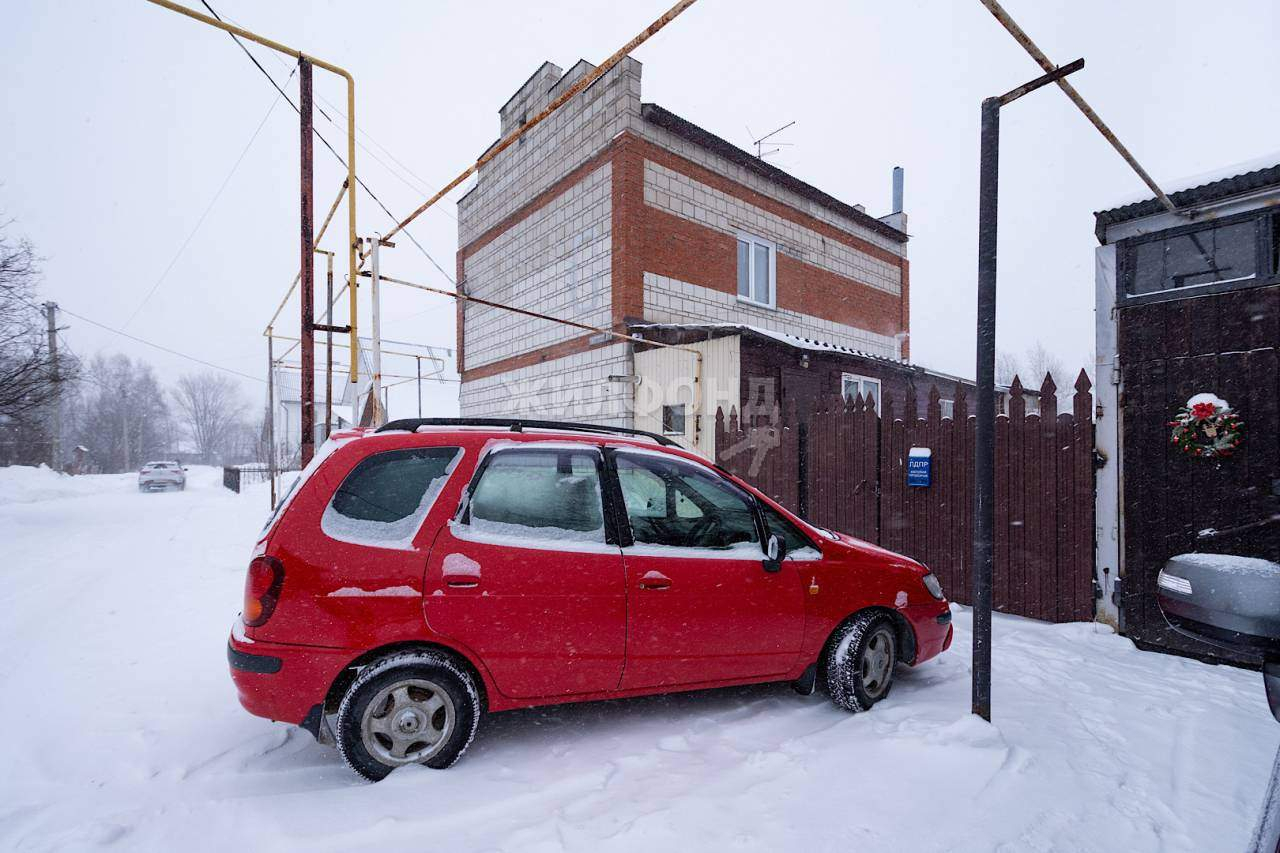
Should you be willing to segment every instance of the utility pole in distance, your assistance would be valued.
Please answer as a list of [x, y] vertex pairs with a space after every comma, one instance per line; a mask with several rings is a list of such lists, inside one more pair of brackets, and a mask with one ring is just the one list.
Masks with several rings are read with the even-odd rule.
[[55, 302], [46, 302], [44, 306], [46, 314], [49, 357], [50, 361], [50, 379], [54, 386], [52, 428], [50, 444], [50, 467], [55, 471], [62, 471], [61, 444], [62, 415], [61, 408], [62, 399], [61, 390], [61, 380], [57, 344], [57, 313], [58, 307]]
[[1001, 107], [1034, 90], [1063, 78], [1084, 66], [1084, 59], [1079, 59], [1029, 82], [1001, 96], [984, 99], [981, 106], [980, 198], [978, 254], [976, 377], [976, 431], [972, 600], [973, 604], [972, 712], [989, 722], [991, 717], [991, 634], [993, 573], [995, 410], [994, 378], [996, 317], [999, 120]]

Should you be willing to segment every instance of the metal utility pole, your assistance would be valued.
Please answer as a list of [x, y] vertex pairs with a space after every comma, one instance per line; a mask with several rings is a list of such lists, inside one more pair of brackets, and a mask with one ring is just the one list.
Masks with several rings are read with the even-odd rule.
[[301, 200], [300, 205], [301, 265], [300, 297], [301, 309], [300, 357], [301, 361], [300, 393], [301, 401], [301, 422], [300, 461], [303, 468], [311, 461], [315, 449], [314, 362], [314, 329], [313, 156], [312, 63], [305, 58], [299, 58], [299, 87]]
[[382, 373], [381, 365], [380, 304], [380, 237], [376, 234], [370, 244], [371, 298], [371, 380], [370, 394], [375, 402], [374, 415], [375, 426], [380, 426], [381, 419], [377, 410], [381, 403]]
[[422, 385], [421, 362], [421, 357], [416, 355], [417, 381], [417, 405], [418, 417], [422, 418]]
[[376, 235], [369, 240], [371, 316], [371, 379], [370, 395], [373, 401], [372, 416], [375, 426], [385, 423], [387, 410], [383, 398], [382, 371], [381, 358], [382, 354], [380, 325], [381, 321], [380, 288], [380, 247], [394, 248], [396, 244]]
[[61, 406], [62, 400], [57, 341], [57, 313], [58, 307], [55, 302], [46, 302], [44, 306], [46, 312], [48, 344], [50, 363], [50, 379], [54, 386], [52, 429], [50, 445], [50, 467], [55, 471], [61, 471], [61, 437], [62, 429]]
[[275, 406], [274, 391], [274, 379], [275, 367], [273, 349], [273, 336], [270, 326], [267, 334], [268, 352], [268, 405], [267, 420], [268, 442], [268, 465], [269, 471], [271, 508], [275, 509], [276, 501], [276, 449], [274, 427]]
[[974, 501], [973, 585], [972, 713], [991, 721], [991, 635], [995, 470], [995, 393], [994, 388], [997, 266], [997, 227], [1000, 109], [1023, 95], [1063, 78], [1084, 66], [1084, 59], [1078, 59], [1000, 96], [985, 99], [981, 106], [980, 190], [977, 307], [975, 492]]
[[333, 297], [333, 252], [325, 252], [326, 258], [326, 311], [325, 315], [326, 357], [326, 380], [325, 425], [324, 434], [327, 441], [332, 431], [333, 360], [333, 330], [332, 319]]

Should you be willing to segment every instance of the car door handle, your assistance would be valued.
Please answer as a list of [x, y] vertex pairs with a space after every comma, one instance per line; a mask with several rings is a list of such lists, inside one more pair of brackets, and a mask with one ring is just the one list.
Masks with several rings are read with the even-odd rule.
[[671, 579], [657, 571], [649, 571], [642, 576], [639, 582], [640, 589], [649, 589], [656, 590], [669, 588], [671, 585]]
[[473, 576], [469, 575], [455, 575], [446, 576], [446, 585], [452, 588], [473, 588], [479, 586], [480, 580], [478, 575]]

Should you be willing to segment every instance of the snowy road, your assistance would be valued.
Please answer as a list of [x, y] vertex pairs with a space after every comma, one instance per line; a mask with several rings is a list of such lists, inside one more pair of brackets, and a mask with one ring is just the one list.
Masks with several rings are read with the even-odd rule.
[[464, 760], [447, 772], [407, 767], [379, 785], [366, 785], [302, 731], [251, 717], [239, 708], [226, 670], [224, 638], [239, 604], [248, 550], [266, 511], [260, 489], [239, 497], [220, 488], [216, 471], [193, 469], [186, 493], [139, 495], [132, 476], [59, 479], [46, 472], [0, 468], [0, 640], [6, 653], [0, 663], [0, 848], [12, 849], [251, 850], [875, 850], [1237, 851], [1247, 841], [1280, 734], [1267, 709], [1259, 675], [1136, 651], [1128, 641], [1084, 624], [1052, 626], [1004, 616], [995, 619], [993, 727], [968, 716], [970, 619], [957, 609], [957, 642], [941, 659], [900, 675], [892, 696], [868, 714], [847, 716], [820, 696], [800, 697], [783, 685], [508, 713], [488, 718]]

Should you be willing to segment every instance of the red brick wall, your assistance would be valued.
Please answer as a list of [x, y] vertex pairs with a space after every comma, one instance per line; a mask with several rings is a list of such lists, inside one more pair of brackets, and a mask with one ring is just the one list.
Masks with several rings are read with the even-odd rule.
[[[624, 331], [626, 321], [644, 319], [643, 275], [646, 271], [736, 294], [736, 245], [733, 237], [644, 204], [644, 163], [646, 158], [803, 226], [854, 249], [898, 266], [901, 271], [901, 297], [781, 254], [777, 256], [777, 297], [779, 307], [889, 336], [909, 330], [908, 260], [735, 182], [630, 133], [623, 133], [601, 152], [566, 175], [526, 205], [458, 251], [458, 272], [461, 277], [465, 258], [527, 216], [534, 213], [606, 160], [612, 160], [612, 266], [611, 319], [614, 330]], [[464, 339], [459, 309], [458, 358], [464, 381], [502, 372], [612, 342], [590, 345], [586, 336], [470, 370], [464, 370]], [[903, 358], [909, 345], [904, 341]]]

